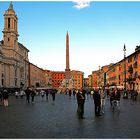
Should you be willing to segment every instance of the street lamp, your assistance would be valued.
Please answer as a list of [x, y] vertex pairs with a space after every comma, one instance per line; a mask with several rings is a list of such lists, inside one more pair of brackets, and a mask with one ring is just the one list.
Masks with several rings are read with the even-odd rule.
[[124, 50], [123, 48], [124, 54], [124, 98], [128, 98], [128, 96], [126, 90], [126, 47], [124, 43]]
[[101, 71], [101, 67], [99, 65], [99, 72], [98, 83], [99, 89], [100, 87], [101, 82], [100, 84], [101, 80], [100, 77], [101, 79], [100, 73], [101, 75], [100, 69]]

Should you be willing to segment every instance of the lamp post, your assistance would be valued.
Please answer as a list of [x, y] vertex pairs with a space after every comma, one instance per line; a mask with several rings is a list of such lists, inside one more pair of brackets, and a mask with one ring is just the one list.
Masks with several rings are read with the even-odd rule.
[[100, 86], [101, 82], [101, 78], [100, 80], [101, 76], [101, 72], [100, 69], [101, 71], [100, 67], [99, 65], [99, 75], [98, 79], [99, 77], [98, 82], [99, 90], [100, 88], [101, 84]]
[[126, 47], [124, 43], [124, 50], [123, 48], [124, 54], [124, 98], [128, 98], [128, 96], [126, 90]]

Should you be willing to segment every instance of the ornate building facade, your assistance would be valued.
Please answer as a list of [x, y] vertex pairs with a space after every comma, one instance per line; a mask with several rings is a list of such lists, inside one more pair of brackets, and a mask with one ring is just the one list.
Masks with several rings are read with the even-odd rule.
[[0, 82], [0, 87], [11, 88], [26, 88], [28, 85], [28, 62], [29, 62], [28, 58], [28, 54], [29, 50], [24, 46], [20, 43], [18, 41], [18, 35], [19, 37], [18, 30], [18, 19], [16, 14], [13, 8], [12, 2], [11, 2], [9, 7], [8, 10], [5, 11], [4, 16], [4, 22], [3, 37], [2, 41], [0, 41]]

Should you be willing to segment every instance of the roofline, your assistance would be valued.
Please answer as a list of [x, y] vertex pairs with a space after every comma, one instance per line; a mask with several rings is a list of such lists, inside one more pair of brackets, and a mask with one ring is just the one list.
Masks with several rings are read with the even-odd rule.
[[29, 64], [34, 66], [38, 68], [43, 71], [46, 71], [42, 68], [41, 68], [34, 64], [30, 62], [29, 63]]
[[29, 52], [30, 52], [24, 45], [19, 42], [18, 41], [18, 45], [24, 48], [25, 49]]
[[[127, 59], [135, 54], [140, 52], [140, 50], [138, 50], [134, 52], [126, 57], [126, 59]], [[111, 66], [109, 67], [111, 68], [117, 65], [123, 61], [124, 61], [124, 57], [123, 59], [115, 63]], [[106, 74], [109, 70], [110, 72], [110, 68], [107, 72], [106, 70]]]

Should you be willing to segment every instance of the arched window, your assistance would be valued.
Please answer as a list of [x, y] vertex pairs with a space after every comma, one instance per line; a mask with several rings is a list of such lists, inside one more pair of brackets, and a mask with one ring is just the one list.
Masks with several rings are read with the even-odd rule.
[[8, 18], [8, 29], [10, 29], [10, 18]]

